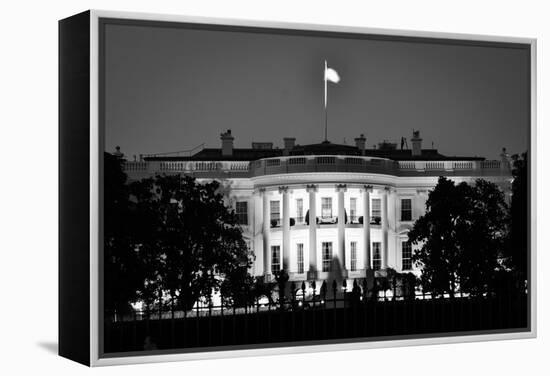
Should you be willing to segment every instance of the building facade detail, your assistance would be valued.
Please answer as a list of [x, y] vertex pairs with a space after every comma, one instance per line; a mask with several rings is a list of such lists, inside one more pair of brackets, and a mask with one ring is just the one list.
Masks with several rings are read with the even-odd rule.
[[221, 134], [222, 144], [220, 149], [207, 149], [186, 157], [146, 156], [139, 160], [125, 162], [125, 170], [130, 180], [135, 180], [159, 174], [186, 174], [196, 177], [198, 181], [220, 180], [227, 189], [227, 193], [243, 227], [244, 236], [250, 240], [250, 246], [256, 257], [252, 273], [272, 281], [275, 272], [283, 269], [288, 271], [291, 281], [363, 278], [370, 274], [383, 274], [386, 268], [416, 273], [420, 272], [411, 261], [412, 246], [407, 241], [407, 234], [416, 219], [423, 215], [429, 191], [436, 185], [439, 176], [445, 176], [457, 182], [473, 182], [480, 177], [496, 183], [506, 192], [510, 192], [511, 174], [509, 161], [503, 158], [497, 161], [487, 161], [482, 158], [456, 157], [448, 158], [430, 149], [421, 149], [421, 138], [416, 130], [414, 136], [413, 150], [381, 149], [365, 149], [363, 134], [356, 140], [357, 146], [331, 144], [326, 141], [320, 144], [302, 146], [296, 145], [293, 138], [286, 138], [284, 150], [271, 149], [266, 146], [243, 149], [233, 148], [234, 136], [228, 131]]

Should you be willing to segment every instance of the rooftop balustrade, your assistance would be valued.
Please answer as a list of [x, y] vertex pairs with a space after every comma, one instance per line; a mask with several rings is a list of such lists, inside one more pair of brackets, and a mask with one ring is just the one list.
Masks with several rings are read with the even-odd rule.
[[253, 161], [129, 161], [125, 163], [125, 169], [129, 174], [150, 173], [183, 173], [206, 178], [250, 178], [268, 175], [306, 173], [338, 172], [359, 173], [370, 173], [400, 176], [453, 176], [483, 176], [510, 175], [510, 164], [504, 161], [492, 160], [456, 160], [434, 161], [396, 161], [382, 158], [353, 156], [290, 156], [286, 157], [268, 158]]

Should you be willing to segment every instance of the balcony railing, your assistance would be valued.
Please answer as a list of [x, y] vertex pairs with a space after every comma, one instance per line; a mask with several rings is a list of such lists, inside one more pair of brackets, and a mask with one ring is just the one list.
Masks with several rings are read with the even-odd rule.
[[255, 176], [295, 173], [320, 172], [340, 172], [377, 173], [398, 176], [425, 175], [433, 176], [444, 175], [468, 175], [477, 176], [510, 174], [510, 163], [499, 161], [398, 161], [381, 158], [356, 156], [352, 157], [346, 156], [289, 156], [287, 157], [268, 158], [256, 161], [251, 164], [250, 175]]
[[362, 223], [363, 216], [358, 216], [354, 215], [349, 217], [348, 222], [350, 224], [358, 224]]
[[305, 225], [306, 223], [305, 217], [292, 217], [290, 220], [291, 223], [290, 224], [291, 226], [300, 225]]
[[491, 176], [510, 175], [510, 164], [505, 161], [494, 160], [454, 161], [395, 161], [388, 159], [372, 157], [352, 156], [286, 156], [288, 157], [267, 158], [251, 162], [247, 161], [129, 161], [125, 163], [124, 168], [128, 173], [184, 173], [199, 176], [216, 178], [247, 177], [294, 173], [331, 172], [374, 173], [398, 176], [437, 176], [441, 175], [448, 176]]
[[381, 223], [381, 217], [377, 216], [371, 216], [370, 220], [370, 224], [375, 225], [380, 225]]
[[282, 219], [278, 218], [280, 219], [271, 219], [270, 222], [270, 227], [272, 228], [281, 227], [282, 223]]
[[317, 217], [317, 223], [320, 224], [334, 224], [338, 223], [338, 217], [336, 216], [321, 216]]

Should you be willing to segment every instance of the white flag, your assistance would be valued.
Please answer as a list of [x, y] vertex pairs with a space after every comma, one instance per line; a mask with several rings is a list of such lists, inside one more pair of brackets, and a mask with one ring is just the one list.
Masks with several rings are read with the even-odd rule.
[[329, 67], [328, 66], [327, 62], [325, 59], [324, 80], [324, 89], [325, 95], [324, 100], [325, 110], [327, 107], [328, 97], [328, 93], [327, 82], [330, 82], [337, 83], [341, 80], [337, 72], [333, 69]]
[[340, 80], [340, 78], [338, 74], [334, 69], [327, 66], [325, 70], [325, 80], [335, 83], [338, 83]]

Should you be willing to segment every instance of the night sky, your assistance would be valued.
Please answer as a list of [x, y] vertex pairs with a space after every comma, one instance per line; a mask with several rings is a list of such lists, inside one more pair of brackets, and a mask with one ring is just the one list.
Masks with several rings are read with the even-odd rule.
[[219, 133], [230, 128], [235, 138], [235, 147], [250, 147], [251, 141], [269, 141], [282, 148], [284, 137], [296, 137], [296, 144], [318, 143], [324, 139], [323, 82], [324, 59], [340, 74], [340, 84], [329, 84], [328, 115], [329, 123], [328, 138], [331, 142], [354, 144], [354, 138], [364, 133], [368, 148], [384, 140], [399, 142], [402, 136], [410, 139], [413, 128], [420, 130], [424, 148], [436, 147], [444, 155], [481, 156], [497, 160], [503, 146], [512, 154], [526, 151], [528, 146], [529, 112], [529, 51], [517, 48], [468, 46], [430, 43], [333, 38], [328, 37], [181, 29], [182, 28], [107, 25], [105, 31], [105, 91], [106, 151], [113, 151], [117, 144], [130, 159], [132, 155], [187, 150], [204, 143], [206, 147], [220, 147]]

